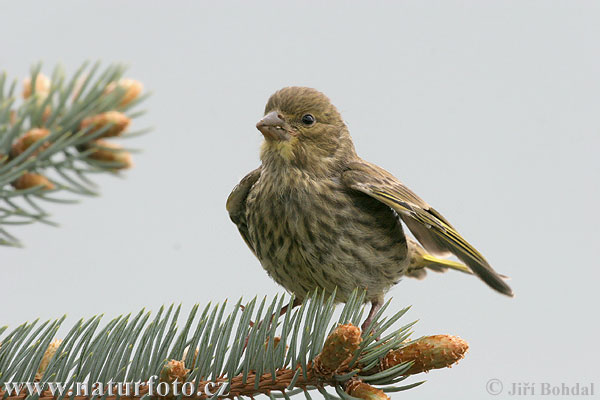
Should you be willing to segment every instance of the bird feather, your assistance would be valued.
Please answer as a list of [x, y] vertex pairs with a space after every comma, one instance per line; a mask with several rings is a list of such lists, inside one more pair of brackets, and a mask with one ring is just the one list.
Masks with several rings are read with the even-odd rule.
[[380, 201], [395, 210], [423, 247], [434, 255], [444, 255], [449, 252], [454, 255], [467, 265], [476, 275], [492, 288], [507, 296], [513, 296], [512, 290], [504, 281], [500, 275], [496, 273], [482, 255], [458, 233], [454, 227], [440, 214], [392, 175], [378, 166], [362, 160], [349, 163], [342, 174], [342, 182], [350, 188], [364, 193]]

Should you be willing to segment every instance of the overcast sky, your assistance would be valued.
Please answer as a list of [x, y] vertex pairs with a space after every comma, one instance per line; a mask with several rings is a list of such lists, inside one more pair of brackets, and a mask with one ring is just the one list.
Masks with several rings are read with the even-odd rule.
[[32, 63], [42, 59], [47, 75], [59, 61], [72, 73], [85, 59], [129, 63], [128, 76], [141, 80], [154, 95], [144, 104], [149, 113], [135, 122], [137, 127], [153, 126], [153, 133], [125, 143], [143, 150], [124, 179], [98, 177], [103, 196], [74, 205], [48, 205], [61, 228], [35, 225], [10, 229], [26, 243], [26, 249], [0, 248], [1, 325], [69, 315], [66, 325], [102, 311], [108, 317], [176, 302], [188, 309], [195, 303], [284, 292], [265, 274], [224, 211], [226, 197], [241, 177], [257, 166], [261, 135], [254, 127], [271, 92], [289, 85], [312, 86], [326, 93], [344, 115], [360, 156], [391, 171], [448, 218], [482, 252], [499, 272], [509, 275], [516, 297], [512, 300], [496, 294], [477, 279], [457, 273], [435, 274], [422, 281], [406, 279], [390, 291], [394, 310], [412, 304], [405, 321], [419, 319], [414, 335], [445, 333], [462, 336], [472, 347], [464, 360], [453, 369], [429, 372], [426, 385], [393, 397], [406, 399], [443, 398], [487, 399], [486, 383], [492, 379], [502, 380], [506, 391], [515, 382], [570, 384], [595, 382], [599, 392], [597, 365], [600, 203], [600, 3], [589, 1], [407, 1], [370, 4], [359, 2], [246, 2], [64, 1], [42, 2], [0, 2], [0, 67], [13, 77], [24, 77]]

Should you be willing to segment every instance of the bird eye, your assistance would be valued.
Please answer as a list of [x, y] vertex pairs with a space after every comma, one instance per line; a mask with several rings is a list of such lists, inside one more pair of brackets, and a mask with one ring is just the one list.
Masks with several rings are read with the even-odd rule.
[[303, 124], [307, 125], [311, 125], [315, 123], [315, 121], [316, 121], [314, 116], [310, 114], [306, 114], [302, 116], [301, 120]]

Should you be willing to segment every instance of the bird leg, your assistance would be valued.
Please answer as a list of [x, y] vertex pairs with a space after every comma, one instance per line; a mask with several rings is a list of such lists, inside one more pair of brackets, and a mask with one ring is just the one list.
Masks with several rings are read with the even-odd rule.
[[[294, 298], [293, 302], [288, 303], [288, 304], [281, 308], [278, 318], [286, 314], [288, 310], [288, 309], [292, 309], [302, 304], [302, 302], [300, 299]], [[240, 308], [243, 312], [245, 308], [245, 306], [240, 304]], [[252, 328], [253, 327], [255, 323], [252, 321], [250, 321], [249, 324]], [[271, 319], [272, 319], [276, 316], [274, 315], [273, 315]], [[259, 327], [262, 322], [261, 320], [258, 327]]]
[[[302, 300], [298, 299], [299, 298], [294, 298], [293, 302], [288, 303], [288, 304], [281, 308], [279, 315], [277, 317], [274, 313], [270, 319], [271, 321], [276, 320], [287, 313], [288, 309], [292, 309], [302, 304]], [[244, 350], [247, 346], [249, 338], [249, 334], [248, 334], [245, 339]], [[264, 321], [264, 320], [258, 322], [257, 330], [258, 329], [259, 329]], [[255, 323], [252, 321], [249, 322], [250, 327], [254, 327]], [[242, 311], [246, 308], [242, 305], [239, 306], [241, 307]]]
[[371, 326], [373, 319], [374, 316], [381, 307], [383, 302], [379, 300], [375, 300], [371, 302], [371, 308], [368, 315], [366, 319], [363, 323], [361, 327], [361, 328], [363, 332], [367, 331], [367, 329], [371, 329]]
[[279, 317], [283, 316], [286, 312], [287, 314], [288, 309], [293, 309], [296, 307], [301, 305], [302, 304], [302, 300], [298, 298], [294, 298], [293, 302], [288, 303], [288, 304], [281, 309]]

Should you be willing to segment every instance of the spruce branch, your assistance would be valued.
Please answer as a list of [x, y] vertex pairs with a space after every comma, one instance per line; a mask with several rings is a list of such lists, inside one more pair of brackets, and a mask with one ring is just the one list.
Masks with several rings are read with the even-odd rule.
[[[310, 400], [310, 391], [318, 390], [326, 399], [388, 399], [387, 393], [410, 389], [423, 383], [399, 384], [412, 375], [435, 368], [449, 367], [462, 358], [468, 347], [463, 340], [445, 334], [409, 340], [413, 323], [393, 327], [409, 308], [404, 309], [387, 318], [380, 314], [374, 319], [370, 332], [362, 332], [357, 326], [363, 313], [364, 292], [355, 291], [343, 308], [337, 320], [333, 321], [335, 308], [332, 297], [325, 299], [322, 293], [316, 292], [295, 309], [289, 308], [279, 317], [287, 296], [277, 296], [270, 301], [253, 299], [242, 307], [242, 299], [226, 313], [227, 302], [201, 309], [195, 304], [182, 326], [178, 326], [181, 307], [161, 308], [154, 318], [143, 310], [136, 315], [119, 316], [100, 328], [101, 316], [78, 321], [60, 341], [54, 338], [65, 317], [55, 321], [26, 323], [1, 337], [6, 328], [0, 328], [0, 398], [12, 400], [25, 399], [28, 393], [23, 387], [20, 393], [14, 393], [14, 384], [36, 380], [45, 385], [49, 382], [61, 382], [65, 390], [62, 396], [52, 393], [48, 385], [38, 399], [58, 398], [89, 399], [93, 397], [119, 399], [116, 395], [107, 393], [109, 385], [116, 394], [118, 382], [144, 382], [137, 393], [123, 394], [128, 398], [173, 398], [191, 397], [195, 399], [252, 397], [263, 394], [272, 398], [293, 396], [302, 393]], [[76, 393], [77, 382], [89, 384], [87, 393]], [[171, 391], [161, 393], [157, 388], [163, 383]], [[152, 391], [149, 382], [158, 384]], [[100, 394], [97, 382], [104, 385]], [[179, 397], [173, 391], [174, 387], [180, 391]], [[251, 324], [253, 319], [262, 323]], [[9, 393], [7, 384], [13, 388]]]
[[77, 201], [56, 196], [56, 192], [66, 192], [83, 196], [98, 196], [96, 186], [89, 178], [90, 174], [101, 173], [117, 174], [122, 170], [132, 166], [131, 153], [121, 146], [105, 139], [132, 137], [147, 131], [127, 132], [132, 120], [143, 113], [131, 111], [148, 96], [141, 94], [143, 87], [138, 81], [122, 78], [125, 68], [120, 65], [111, 65], [101, 72], [99, 62], [90, 66], [86, 62], [68, 80], [62, 67], [56, 67], [50, 78], [41, 73], [41, 63], [32, 67], [31, 75], [22, 82], [22, 98], [18, 100], [16, 80], [9, 83], [6, 73], [0, 73], [0, 245], [20, 246], [21, 242], [4, 228], [9, 225], [20, 225], [38, 222], [55, 225], [40, 203], [49, 202], [70, 204]]

